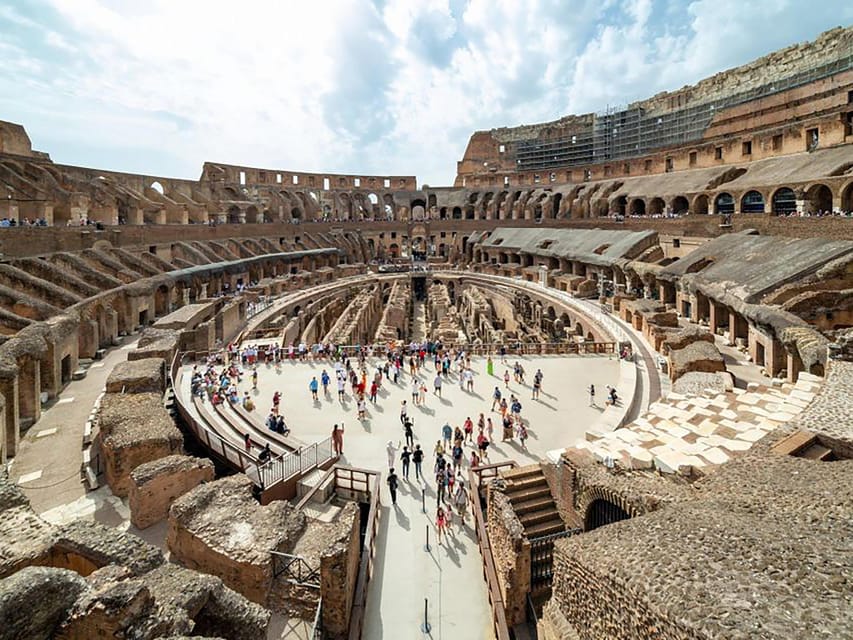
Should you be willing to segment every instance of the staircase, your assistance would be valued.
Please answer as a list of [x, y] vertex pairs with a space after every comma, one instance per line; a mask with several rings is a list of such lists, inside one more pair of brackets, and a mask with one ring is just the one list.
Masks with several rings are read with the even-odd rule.
[[506, 483], [505, 495], [509, 498], [515, 512], [524, 528], [525, 535], [528, 539], [560, 533], [565, 531], [565, 525], [562, 520], [557, 509], [546, 480], [539, 465], [532, 465], [511, 470], [501, 474]]
[[500, 474], [506, 482], [505, 493], [524, 528], [524, 533], [530, 544], [531, 566], [530, 585], [531, 583], [530, 604], [537, 615], [541, 615], [542, 606], [550, 598], [553, 572], [553, 556], [554, 542], [558, 539], [571, 535], [576, 532], [567, 530], [557, 508], [546, 479], [539, 465], [532, 465], [511, 470]]

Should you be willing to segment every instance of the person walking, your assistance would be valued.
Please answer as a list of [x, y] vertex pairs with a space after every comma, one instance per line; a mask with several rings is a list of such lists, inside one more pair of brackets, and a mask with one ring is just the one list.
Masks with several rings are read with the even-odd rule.
[[411, 419], [407, 419], [404, 425], [404, 436], [408, 446], [412, 447], [414, 446], [413, 433], [413, 424]]
[[493, 401], [491, 411], [495, 411], [496, 405], [499, 406], [502, 398], [502, 394], [498, 386], [495, 386], [493, 393]]
[[312, 378], [309, 384], [309, 388], [311, 392], [313, 402], [314, 401], [318, 401], [318, 392], [319, 384], [317, 380], [316, 376]]
[[341, 457], [343, 454], [343, 443], [344, 427], [342, 423], [340, 426], [336, 424], [333, 427], [332, 435], [332, 439], [334, 451], [336, 457]]
[[401, 424], [405, 424], [407, 416], [407, 412], [408, 408], [406, 400], [401, 401], [400, 418]]
[[415, 449], [412, 454], [412, 460], [415, 466], [416, 479], [424, 479], [422, 473], [423, 451], [418, 443], [415, 447]]
[[436, 524], [438, 543], [441, 544], [443, 535], [446, 535], [446, 531], [447, 521], [445, 512], [441, 505], [438, 505], [436, 513]]
[[253, 390], [257, 390], [258, 386], [258, 373], [256, 368], [252, 373], [252, 388]]
[[328, 387], [330, 382], [330, 376], [324, 368], [321, 374], [321, 382], [323, 387], [324, 393], [324, 397], [329, 395]]
[[469, 496], [468, 492], [463, 480], [458, 479], [453, 501], [457, 509], [457, 511], [463, 523], [465, 523]]
[[396, 506], [397, 493], [398, 483], [398, 477], [395, 472], [393, 467], [389, 469], [389, 473], [386, 481], [388, 485], [392, 501], [392, 505]]
[[447, 421], [442, 428], [442, 436], [445, 448], [446, 449], [451, 446], [451, 439], [453, 434], [453, 430]]
[[594, 384], [590, 384], [588, 391], [589, 395], [589, 404], [594, 407], [596, 406], [595, 401], [595, 389]]
[[510, 376], [509, 371], [510, 370], [506, 369], [504, 375], [505, 388], [509, 389], [509, 384]]
[[409, 477], [410, 461], [413, 453], [409, 450], [408, 446], [404, 446], [400, 456], [402, 463], [402, 470], [403, 476], [407, 481]]
[[487, 359], [487, 375], [491, 377], [494, 376], [494, 364], [490, 356]]
[[400, 448], [401, 442], [398, 441], [398, 444], [395, 446], [391, 440], [389, 440], [386, 447], [386, 451], [388, 459], [388, 464], [389, 468], [393, 466], [395, 461], [397, 457], [397, 452]]
[[251, 440], [251, 436], [249, 432], [244, 433], [244, 443], [246, 452], [250, 454], [252, 446]]
[[441, 398], [442, 379], [440, 374], [437, 374], [434, 380], [434, 394]]

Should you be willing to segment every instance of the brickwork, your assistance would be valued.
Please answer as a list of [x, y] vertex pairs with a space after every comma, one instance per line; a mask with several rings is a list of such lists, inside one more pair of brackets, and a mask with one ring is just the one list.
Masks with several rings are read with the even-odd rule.
[[129, 493], [129, 503], [132, 524], [139, 529], [144, 529], [168, 517], [169, 510], [174, 500], [200, 484], [214, 480], [214, 467], [211, 460], [177, 455], [172, 455], [137, 466], [131, 473], [131, 481]]

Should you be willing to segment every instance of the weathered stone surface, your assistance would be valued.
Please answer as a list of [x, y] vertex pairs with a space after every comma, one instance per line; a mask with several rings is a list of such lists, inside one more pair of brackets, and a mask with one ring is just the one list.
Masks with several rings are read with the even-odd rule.
[[700, 372], [709, 373], [722, 372], [726, 370], [723, 356], [712, 342], [700, 341], [695, 341], [680, 349], [674, 349], [669, 352], [669, 373], [671, 380], [676, 381], [687, 372]]
[[165, 361], [161, 358], [145, 358], [136, 360], [120, 362], [114, 368], [107, 379], [106, 386], [107, 393], [123, 393], [130, 394], [151, 392], [163, 394], [165, 387]]
[[183, 439], [172, 418], [163, 406], [161, 396], [156, 393], [143, 393], [131, 394], [109, 393], [104, 396], [101, 407], [99, 425], [107, 480], [114, 494], [124, 497], [128, 495], [131, 483], [130, 472], [141, 464], [182, 452]]
[[97, 569], [112, 564], [124, 566], [135, 576], [139, 576], [163, 564], [164, 558], [161, 551], [136, 536], [92, 521], [78, 520], [57, 528], [54, 544], [51, 550], [49, 564], [73, 569], [82, 575], [88, 575]]
[[70, 570], [46, 567], [27, 567], [0, 581], [0, 636], [6, 640], [51, 640], [68, 610], [79, 596], [88, 590], [86, 581], [78, 574]]
[[129, 503], [131, 514], [131, 521], [138, 529], [143, 529], [167, 517], [172, 503], [177, 498], [203, 482], [211, 482], [214, 478], [214, 464], [208, 459], [177, 455], [172, 455], [139, 465], [131, 473], [131, 481], [129, 493]]
[[270, 551], [290, 551], [305, 526], [305, 516], [285, 501], [276, 501], [264, 507], [260, 506], [252, 496], [252, 481], [244, 475], [239, 474], [199, 486], [176, 500], [170, 509], [167, 543], [173, 560], [185, 566], [219, 576], [226, 585], [257, 603], [265, 605], [272, 581], [272, 559]]

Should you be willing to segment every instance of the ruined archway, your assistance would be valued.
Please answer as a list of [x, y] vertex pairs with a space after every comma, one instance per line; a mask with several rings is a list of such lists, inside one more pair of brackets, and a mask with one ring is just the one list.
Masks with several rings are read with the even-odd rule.
[[808, 189], [805, 195], [809, 212], [819, 214], [821, 213], [826, 214], [832, 212], [832, 193], [829, 187], [823, 184], [815, 184]]
[[648, 215], [658, 216], [663, 214], [665, 207], [665, 203], [663, 199], [659, 197], [654, 197], [650, 202], [648, 206]]
[[733, 197], [729, 192], [724, 192], [717, 195], [714, 201], [714, 209], [716, 214], [733, 214], [735, 209], [735, 202]]
[[683, 215], [689, 213], [689, 203], [688, 199], [684, 196], [677, 196], [672, 200], [671, 207], [672, 213], [679, 215]]
[[842, 190], [841, 195], [841, 211], [849, 213], [849, 212], [853, 212], [853, 182], [851, 182]]
[[227, 222], [231, 224], [237, 224], [241, 222], [240, 209], [235, 205], [231, 205], [227, 212]]
[[644, 216], [646, 213], [646, 205], [644, 200], [640, 198], [636, 198], [630, 201], [628, 212], [629, 210], [629, 215], [636, 216]]
[[752, 190], [743, 195], [741, 201], [741, 205], [740, 209], [742, 213], [763, 213], [765, 206], [764, 196], [759, 191]]
[[701, 194], [696, 196], [694, 200], [692, 209], [695, 215], [707, 215], [709, 212], [709, 200], [708, 196], [704, 194]]
[[775, 191], [771, 199], [772, 207], [772, 213], [776, 215], [787, 215], [796, 212], [797, 208], [796, 203], [796, 196], [793, 190], [788, 187], [782, 187]]
[[613, 200], [612, 211], [614, 214], [622, 216], [626, 215], [628, 205], [628, 201], [627, 196], [623, 195], [618, 197]]
[[597, 528], [620, 521], [629, 519], [630, 515], [620, 506], [608, 500], [599, 498], [592, 501], [588, 506], [584, 515], [584, 531], [588, 532]]

